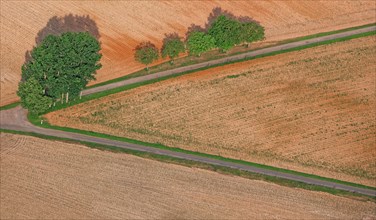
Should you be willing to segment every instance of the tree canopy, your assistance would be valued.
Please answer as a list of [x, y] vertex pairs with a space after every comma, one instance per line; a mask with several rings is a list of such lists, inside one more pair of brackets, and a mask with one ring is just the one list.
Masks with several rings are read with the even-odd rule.
[[174, 58], [178, 57], [180, 53], [186, 52], [185, 51], [185, 46], [184, 44], [179, 37], [180, 36], [174, 36], [170, 37], [166, 37], [163, 43], [163, 45], [161, 51], [162, 57], [164, 58], [168, 56], [171, 60], [172, 63], [174, 59]]
[[29, 80], [20, 83], [19, 88], [17, 92], [18, 96], [22, 99], [21, 105], [25, 108], [26, 108], [33, 114], [39, 114], [45, 112], [49, 107], [52, 103], [52, 99], [51, 98], [44, 95], [44, 91], [43, 88], [35, 78], [29, 78]]
[[155, 45], [150, 42], [141, 42], [135, 49], [135, 60], [141, 63], [146, 65], [146, 69], [148, 69], [148, 65], [159, 58], [159, 54], [158, 50]]
[[240, 43], [241, 41], [240, 37], [241, 35], [241, 26], [240, 22], [237, 21], [229, 18], [224, 15], [220, 15], [211, 25], [208, 30], [208, 33], [215, 39], [215, 43], [217, 47], [224, 51], [226, 51], [235, 45]]
[[194, 31], [190, 33], [187, 40], [187, 47], [190, 54], [195, 56], [199, 56], [203, 53], [210, 50], [211, 49], [215, 48], [215, 40], [212, 36], [200, 31]]
[[[22, 78], [23, 82], [20, 83], [19, 90], [21, 90], [21, 86], [28, 82], [31, 78], [35, 79], [44, 91], [42, 95], [50, 98], [53, 100], [62, 99], [62, 94], [69, 94], [69, 97], [76, 97], [85, 87], [89, 81], [95, 79], [96, 70], [101, 68], [99, 61], [101, 57], [100, 50], [100, 44], [95, 38], [88, 33], [84, 32], [73, 33], [68, 32], [58, 36], [49, 35], [42, 41], [40, 45], [34, 48], [31, 53], [31, 60], [22, 67]], [[26, 103], [22, 96], [20, 96], [22, 102]], [[36, 86], [33, 82], [31, 85]]]

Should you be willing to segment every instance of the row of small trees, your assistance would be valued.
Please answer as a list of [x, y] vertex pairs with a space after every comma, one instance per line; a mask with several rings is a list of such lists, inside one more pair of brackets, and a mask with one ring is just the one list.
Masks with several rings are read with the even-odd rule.
[[59, 36], [49, 35], [42, 41], [40, 45], [34, 48], [31, 53], [31, 60], [22, 66], [22, 77], [17, 94], [21, 99], [22, 106], [34, 114], [40, 114], [46, 111], [52, 104], [58, 100], [62, 102], [78, 97], [89, 81], [95, 79], [94, 75], [101, 65], [99, 61], [101, 57], [100, 50], [100, 44], [93, 36], [85, 32], [72, 33], [68, 32]]
[[[201, 56], [201, 54], [218, 47], [224, 53], [236, 45], [244, 43], [247, 44], [264, 39], [264, 28], [256, 22], [241, 22], [233, 18], [231, 18], [225, 15], [219, 15], [206, 30], [194, 30], [187, 34], [187, 38], [185, 42], [182, 41], [182, 38], [175, 34], [167, 36], [164, 41], [160, 53], [163, 58], [169, 57], [172, 64], [176, 57], [188, 50], [189, 54], [195, 56]], [[148, 69], [148, 65], [159, 58], [159, 51], [155, 46], [155, 45], [149, 42], [143, 42], [135, 48], [135, 60], [146, 65], [146, 69]]]

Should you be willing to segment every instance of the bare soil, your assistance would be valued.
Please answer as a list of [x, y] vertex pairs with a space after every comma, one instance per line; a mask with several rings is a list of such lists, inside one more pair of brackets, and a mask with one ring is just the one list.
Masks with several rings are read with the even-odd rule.
[[150, 41], [160, 47], [164, 34], [175, 32], [184, 37], [188, 27], [192, 24], [204, 26], [211, 11], [216, 7], [220, 7], [233, 13], [237, 16], [248, 16], [260, 22], [266, 29], [266, 44], [285, 39], [327, 31], [362, 25], [376, 21], [375, 15], [376, 3], [372, 1], [266, 1], [187, 1], [183, 4], [179, 1], [41, 1], [1, 1], [1, 52], [0, 60], [1, 92], [0, 106], [19, 100], [16, 95], [17, 86], [21, 75], [21, 66], [25, 61], [25, 53], [33, 48], [38, 32], [45, 27], [48, 21], [54, 16], [62, 17], [70, 13], [81, 16], [89, 15], [97, 25], [102, 45], [102, 61], [103, 67], [98, 73], [96, 83], [102, 82], [132, 73], [144, 67], [133, 60], [133, 48], [142, 41]]
[[353, 200], [324, 193], [284, 187], [264, 182], [223, 175], [214, 172], [159, 162], [124, 154], [119, 154], [91, 149], [83, 146], [25, 136], [1, 133], [0, 200], [0, 219], [164, 219], [310, 219], [376, 219], [376, 203]]
[[126, 91], [50, 113], [46, 116], [49, 122], [55, 125], [64, 126], [93, 131], [176, 147], [255, 162], [375, 186], [376, 182], [376, 159], [375, 81], [376, 55], [375, 37], [371, 36], [285, 54], [214, 68]]

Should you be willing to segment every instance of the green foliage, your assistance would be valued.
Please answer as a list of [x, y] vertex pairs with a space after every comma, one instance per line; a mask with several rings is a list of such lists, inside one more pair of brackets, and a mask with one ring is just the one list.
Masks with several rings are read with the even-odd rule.
[[49, 108], [52, 103], [52, 99], [51, 98], [44, 95], [44, 90], [43, 88], [38, 81], [34, 78], [29, 78], [28, 80], [19, 84], [19, 88], [17, 92], [18, 95], [21, 99], [21, 104], [24, 108], [28, 109], [30, 113], [35, 114], [40, 114], [44, 112]]
[[78, 96], [81, 90], [83, 90], [89, 81], [95, 79], [94, 75], [101, 66], [99, 62], [102, 54], [99, 54], [100, 46], [99, 42], [93, 37], [90, 34], [81, 32], [77, 33], [72, 33], [68, 32], [58, 36], [49, 35], [45, 38], [41, 44], [41, 45], [33, 49], [31, 53], [32, 60], [22, 67], [22, 78], [26, 81], [32, 77], [36, 79], [45, 90], [45, 95], [57, 100], [64, 93], [69, 93], [70, 97]]
[[80, 32], [74, 33], [67, 32], [59, 36], [50, 35], [45, 38], [39, 46], [34, 48], [31, 53], [31, 61], [22, 66], [22, 77], [23, 81], [19, 85], [19, 89], [18, 94], [21, 98], [22, 105], [34, 114], [39, 114], [47, 110], [52, 101], [61, 98], [61, 94], [69, 94], [69, 97], [76, 97], [85, 87], [89, 81], [95, 79], [94, 75], [101, 66], [99, 62], [101, 57], [100, 50], [100, 44], [94, 37], [87, 33]]
[[212, 24], [209, 28], [208, 33], [214, 37], [217, 47], [224, 51], [228, 50], [234, 46], [243, 42], [251, 43], [252, 42], [264, 39], [264, 28], [256, 22], [244, 22], [242, 23], [234, 19], [229, 18], [224, 15], [220, 15]]
[[187, 40], [187, 46], [190, 54], [192, 55], [199, 56], [203, 53], [210, 50], [211, 49], [215, 48], [215, 39], [211, 36], [203, 32], [197, 31], [193, 31], [195, 32], [190, 33]]
[[239, 37], [241, 42], [245, 42], [250, 43], [256, 41], [263, 40], [264, 38], [264, 28], [260, 25], [254, 22], [248, 22], [244, 23], [241, 23], [240, 29], [241, 27], [240, 37]]
[[159, 58], [159, 55], [158, 50], [155, 45], [150, 42], [142, 42], [135, 48], [136, 52], [135, 53], [135, 60], [143, 64], [145, 64], [147, 69], [148, 69], [148, 65]]
[[172, 62], [174, 58], [178, 57], [180, 53], [184, 53], [185, 52], [185, 48], [184, 44], [178, 36], [171, 38], [166, 38], [162, 47], [161, 52], [163, 58], [169, 56]]
[[241, 43], [241, 38], [240, 40], [241, 32], [241, 23], [233, 19], [231, 19], [223, 15], [221, 15], [212, 23], [213, 24], [209, 27], [208, 32], [215, 40], [216, 46], [222, 50], [222, 51], [226, 51], [233, 47], [235, 45]]

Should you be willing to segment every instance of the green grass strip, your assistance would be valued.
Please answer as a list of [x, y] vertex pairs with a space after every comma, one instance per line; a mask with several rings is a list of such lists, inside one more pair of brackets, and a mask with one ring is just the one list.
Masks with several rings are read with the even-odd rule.
[[0, 107], [0, 111], [3, 110], [7, 110], [15, 107], [19, 105], [21, 103], [19, 102], [16, 102], [3, 106]]
[[41, 126], [40, 121], [40, 117], [31, 115], [29, 113], [28, 117], [29, 121], [33, 124], [41, 127], [69, 132], [76, 133], [102, 138], [118, 141], [141, 145], [166, 150], [184, 153], [199, 156], [216, 159], [218, 160], [247, 165], [248, 166], [261, 168], [271, 170], [307, 177], [315, 179], [323, 180], [336, 183], [362, 188], [376, 190], [376, 187], [367, 186], [360, 184], [319, 176], [286, 169], [279, 168], [262, 164], [255, 163], [241, 160], [223, 157], [221, 156], [208, 154], [195, 151], [191, 151], [179, 148], [169, 147], [159, 143], [150, 143], [124, 137], [113, 136], [111, 135], [89, 131], [72, 128], [66, 127], [62, 127], [51, 125], [47, 122], [45, 120]]
[[376, 202], [376, 198], [356, 193], [331, 188], [327, 187], [319, 186], [308, 184], [296, 181], [288, 180], [281, 178], [248, 172], [226, 167], [216, 165], [212, 165], [200, 162], [176, 158], [168, 156], [160, 155], [144, 152], [132, 150], [121, 148], [114, 146], [105, 145], [94, 143], [74, 140], [65, 138], [61, 138], [29, 132], [17, 131], [2, 129], [0, 129], [0, 132], [8, 133], [31, 136], [44, 139], [56, 141], [60, 141], [73, 144], [80, 144], [91, 148], [118, 153], [124, 153], [144, 158], [151, 159], [163, 162], [171, 163], [185, 166], [199, 168], [214, 171], [222, 174], [239, 176], [242, 177], [255, 180], [261, 180], [277, 184], [283, 186], [299, 188], [313, 191], [317, 191], [326, 192], [334, 195], [343, 196], [347, 197], [360, 199], [366, 201]]
[[284, 50], [272, 52], [252, 57], [248, 57], [243, 59], [223, 63], [205, 67], [176, 74], [146, 81], [132, 84], [92, 94], [84, 96], [80, 99], [76, 98], [76, 99], [64, 104], [56, 103], [56, 106], [49, 109], [46, 113], [58, 110], [72, 106], [81, 103], [113, 94], [138, 87], [158, 82], [165, 80], [200, 71], [216, 67], [223, 66], [230, 64], [242, 62], [255, 59], [277, 55], [290, 52], [297, 51], [310, 48], [334, 43], [341, 42], [353, 39], [375, 35], [376, 31], [373, 31], [354, 35], [336, 39], [320, 42], [315, 43], [308, 45], [301, 46]]
[[[248, 53], [254, 51], [267, 48], [289, 43], [301, 41], [315, 38], [325, 36], [341, 33], [345, 32], [364, 28], [374, 26], [376, 25], [376, 23], [369, 24], [333, 31], [317, 33], [311, 35], [283, 40], [276, 44], [268, 46], [235, 53], [230, 53], [223, 56], [212, 56], [200, 61], [185, 62], [180, 65], [176, 66], [171, 66], [171, 68], [167, 68], [162, 70], [159, 70], [159, 67], [163, 64], [169, 63], [169, 61], [150, 67], [149, 72], [142, 70], [133, 73], [117, 78], [100, 83], [87, 87], [88, 88], [92, 88], [101, 86], [133, 78], [146, 75], [152, 74], [158, 72], [156, 71], [163, 71], [180, 67], [182, 67], [202, 62], [206, 62], [211, 60], [215, 60], [215, 59], [228, 57], [240, 54]], [[182, 57], [177, 60], [182, 60], [187, 59], [187, 57]]]

